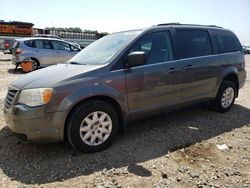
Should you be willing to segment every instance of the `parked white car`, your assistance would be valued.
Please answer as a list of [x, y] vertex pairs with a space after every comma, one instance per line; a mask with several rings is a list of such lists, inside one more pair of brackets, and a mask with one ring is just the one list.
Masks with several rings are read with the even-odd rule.
[[242, 48], [243, 46], [244, 54], [250, 54], [250, 45], [243, 45]]

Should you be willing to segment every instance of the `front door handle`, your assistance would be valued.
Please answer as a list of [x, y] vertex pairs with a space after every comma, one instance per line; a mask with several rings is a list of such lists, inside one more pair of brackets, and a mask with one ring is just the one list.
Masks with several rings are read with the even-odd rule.
[[181, 69], [173, 67], [171, 68], [169, 68], [168, 71], [169, 73], [173, 73]]
[[182, 69], [187, 70], [192, 69], [192, 66], [193, 65], [189, 64], [183, 67], [185, 68]]

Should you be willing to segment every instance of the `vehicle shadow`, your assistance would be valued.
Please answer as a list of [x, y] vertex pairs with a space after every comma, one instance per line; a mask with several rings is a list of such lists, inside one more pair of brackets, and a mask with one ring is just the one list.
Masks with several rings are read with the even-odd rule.
[[236, 104], [229, 112], [222, 114], [211, 111], [205, 106], [199, 105], [176, 111], [133, 123], [128, 126], [125, 136], [119, 135], [112, 145], [112, 146], [101, 152], [90, 154], [84, 154], [74, 151], [68, 144], [62, 143], [58, 144], [36, 145], [22, 144], [18, 142], [7, 127], [3, 128], [0, 132], [0, 167], [5, 175], [9, 177], [13, 180], [28, 184], [40, 184], [49, 183], [57, 181], [61, 181], [84, 175], [88, 175], [94, 172], [102, 171], [104, 168], [108, 169], [128, 166], [128, 171], [139, 176], [151, 176], [152, 173], [148, 170], [137, 164], [146, 161], [160, 157], [165, 155], [169, 152], [177, 150], [179, 148], [184, 148], [188, 146], [230, 131], [236, 128], [242, 127], [250, 123], [250, 109]]

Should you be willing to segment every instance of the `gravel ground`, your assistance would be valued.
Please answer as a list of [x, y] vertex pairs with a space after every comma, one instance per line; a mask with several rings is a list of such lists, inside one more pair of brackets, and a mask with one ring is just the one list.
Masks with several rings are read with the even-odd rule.
[[[22, 144], [17, 140], [6, 126], [3, 116], [2, 109], [0, 113], [0, 187], [120, 187], [194, 187], [205, 188], [250, 187], [250, 102], [249, 98], [250, 88], [250, 80], [248, 76], [246, 84], [240, 93], [233, 108], [225, 114], [221, 114], [211, 111], [204, 105], [198, 105], [130, 124], [126, 132], [125, 136], [119, 135], [110, 148], [94, 154], [84, 154], [76, 152], [66, 143], [39, 145]], [[0, 107], [3, 108], [3, 101], [6, 94], [8, 84], [22, 75], [21, 71], [13, 74], [14, 66], [8, 61], [1, 60], [10, 58], [0, 53]], [[250, 72], [250, 56], [246, 56], [246, 69]], [[226, 144], [228, 148], [222, 151], [217, 148], [217, 144]]]

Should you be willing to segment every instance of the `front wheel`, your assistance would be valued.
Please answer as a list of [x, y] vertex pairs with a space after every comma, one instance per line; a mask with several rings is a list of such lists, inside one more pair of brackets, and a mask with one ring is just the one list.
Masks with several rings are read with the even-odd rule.
[[77, 107], [71, 114], [68, 120], [67, 127], [66, 132], [67, 130], [67, 137], [70, 144], [75, 148], [80, 151], [88, 153], [93, 152], [99, 151], [105, 149], [112, 141], [118, 132], [119, 125], [119, 121], [118, 116], [115, 110], [112, 105], [103, 101], [90, 101]]
[[32, 63], [32, 69], [33, 71], [38, 69], [39, 68], [39, 64], [37, 60], [36, 62], [35, 59]]
[[222, 82], [218, 92], [215, 100], [213, 101], [212, 102], [212, 108], [216, 111], [223, 113], [228, 111], [232, 106], [234, 103], [236, 97], [237, 91], [236, 86], [234, 82], [228, 81], [227, 80]]

